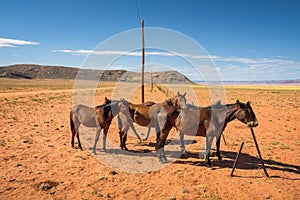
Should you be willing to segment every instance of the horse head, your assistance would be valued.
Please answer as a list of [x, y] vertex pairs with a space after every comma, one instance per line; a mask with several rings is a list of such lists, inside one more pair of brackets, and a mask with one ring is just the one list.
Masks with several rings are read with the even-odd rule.
[[238, 109], [236, 113], [236, 118], [240, 121], [246, 124], [250, 128], [258, 126], [259, 124], [255, 114], [251, 106], [249, 101], [245, 104], [237, 100], [236, 103], [237, 109]]
[[186, 91], [184, 94], [180, 94], [178, 91], [177, 94], [174, 98], [170, 99], [172, 103], [173, 106], [177, 106], [179, 108], [185, 108], [189, 107], [187, 105], [185, 95], [186, 97]]

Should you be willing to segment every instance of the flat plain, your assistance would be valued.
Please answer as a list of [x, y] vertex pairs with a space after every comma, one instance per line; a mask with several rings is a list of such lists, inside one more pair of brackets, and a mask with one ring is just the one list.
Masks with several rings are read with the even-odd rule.
[[[157, 170], [138, 173], [112, 168], [91, 154], [89, 147], [85, 146], [83, 151], [71, 148], [70, 142], [71, 138], [69, 114], [72, 103], [74, 88], [74, 80], [32, 80], [0, 79], [0, 195], [0, 199], [167, 199], [209, 199], [213, 200], [222, 199], [300, 199], [300, 114], [300, 86], [279, 85], [243, 86], [225, 86], [226, 98], [226, 103], [233, 103], [238, 99], [243, 102], [251, 101], [252, 107], [259, 121], [259, 126], [254, 129], [260, 149], [270, 177], [266, 177], [262, 169], [250, 131], [245, 125], [238, 121], [230, 122], [224, 132], [226, 143], [222, 140], [221, 148], [224, 161], [218, 161], [216, 157], [212, 157], [214, 170], [207, 169], [203, 159], [198, 159], [198, 152], [205, 138], [196, 137], [192, 139], [192, 144], [188, 146], [188, 155], [178, 158]], [[155, 135], [152, 131], [150, 138], [140, 144], [130, 130], [127, 146], [130, 151], [138, 153], [148, 152], [156, 160], [154, 151]], [[153, 91], [146, 85], [145, 99], [157, 102], [161, 102], [170, 97], [178, 90], [184, 92], [184, 87], [169, 85], [164, 86], [164, 92], [155, 87]], [[112, 97], [116, 87], [116, 83], [104, 82], [98, 85], [95, 100], [96, 104], [102, 104], [105, 96]], [[208, 87], [193, 84], [192, 88], [200, 106], [208, 106], [211, 102]], [[134, 88], [130, 94], [124, 87], [118, 87], [119, 98], [130, 95], [129, 101], [140, 104], [140, 89], [134, 85], [128, 83], [128, 87]], [[115, 119], [108, 132], [108, 140], [119, 149], [119, 135]], [[242, 142], [245, 144], [233, 178], [230, 174], [237, 153]], [[108, 153], [102, 152], [102, 143], [98, 142], [97, 149], [99, 156], [109, 157], [115, 153], [108, 146]], [[84, 134], [89, 134], [92, 139], [95, 135], [95, 129], [83, 129]], [[136, 126], [140, 135], [145, 138], [147, 129]], [[169, 141], [176, 138], [176, 132], [172, 130]], [[167, 150], [167, 158], [172, 157], [173, 153]], [[131, 157], [121, 153], [120, 159]], [[137, 162], [142, 168], [144, 162]]]

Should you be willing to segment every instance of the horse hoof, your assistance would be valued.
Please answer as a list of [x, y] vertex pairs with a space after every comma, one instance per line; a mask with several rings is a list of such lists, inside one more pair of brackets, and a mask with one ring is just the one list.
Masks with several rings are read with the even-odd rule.
[[198, 155], [199, 159], [204, 159], [205, 155], [205, 153], [204, 152], [200, 152]]
[[183, 155], [187, 155], [189, 153], [185, 150], [181, 150], [181, 152]]
[[218, 156], [218, 161], [223, 161], [223, 157], [221, 155], [219, 158]]
[[207, 168], [211, 170], [213, 170], [213, 168], [211, 164], [207, 164]]

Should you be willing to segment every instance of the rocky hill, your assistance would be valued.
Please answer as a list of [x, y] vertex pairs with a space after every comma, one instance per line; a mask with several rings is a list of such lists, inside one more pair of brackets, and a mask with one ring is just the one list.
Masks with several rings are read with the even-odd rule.
[[[76, 77], [80, 77], [83, 79], [89, 79], [94, 78], [104, 81], [113, 81], [136, 82], [141, 82], [141, 73], [134, 72], [122, 70], [104, 70], [81, 69], [79, 72], [79, 68], [72, 67], [58, 66], [46, 66], [30, 64], [18, 64], [14, 65], [0, 67], [0, 78], [35, 79], [75, 79]], [[153, 72], [152, 75], [154, 83], [167, 83], [165, 84], [174, 83], [193, 83], [187, 77], [180, 73], [175, 71], [165, 71], [163, 72]], [[150, 82], [151, 76], [151, 72], [145, 72], [145, 82]]]

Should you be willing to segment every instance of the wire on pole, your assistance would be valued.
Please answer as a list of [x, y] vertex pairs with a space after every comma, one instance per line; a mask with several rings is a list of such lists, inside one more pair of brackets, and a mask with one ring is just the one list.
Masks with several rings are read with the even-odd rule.
[[137, 0], [135, 0], [135, 4], [137, 13], [138, 14], [139, 24], [141, 21], [141, 17], [140, 12], [138, 7]]

